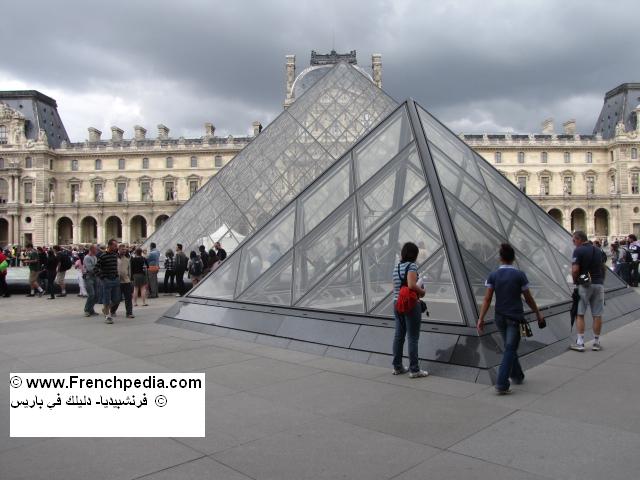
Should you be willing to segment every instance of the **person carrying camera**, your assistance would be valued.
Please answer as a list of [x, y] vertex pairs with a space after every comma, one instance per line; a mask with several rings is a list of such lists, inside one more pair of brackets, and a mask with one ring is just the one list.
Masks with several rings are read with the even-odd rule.
[[600, 337], [604, 304], [604, 277], [606, 257], [600, 249], [590, 244], [584, 231], [575, 231], [572, 238], [576, 247], [572, 256], [572, 275], [574, 284], [578, 286], [579, 300], [576, 320], [577, 338], [576, 342], [570, 345], [571, 350], [585, 352], [584, 339], [585, 325], [584, 316], [588, 305], [591, 310], [593, 321], [594, 342], [591, 349], [598, 352], [601, 348]]
[[514, 267], [515, 251], [509, 243], [502, 243], [500, 247], [499, 254], [501, 266], [491, 273], [485, 283], [487, 288], [477, 324], [478, 333], [483, 334], [485, 323], [485, 318], [495, 292], [496, 296], [495, 313], [495, 323], [504, 341], [504, 351], [502, 361], [499, 368], [495, 388], [497, 393], [501, 395], [511, 393], [510, 380], [516, 384], [522, 384], [525, 376], [520, 365], [517, 352], [521, 336], [521, 323], [526, 322], [521, 297], [523, 296], [528, 305], [536, 315], [539, 327], [544, 328], [546, 324], [529, 289], [529, 282], [525, 273]]

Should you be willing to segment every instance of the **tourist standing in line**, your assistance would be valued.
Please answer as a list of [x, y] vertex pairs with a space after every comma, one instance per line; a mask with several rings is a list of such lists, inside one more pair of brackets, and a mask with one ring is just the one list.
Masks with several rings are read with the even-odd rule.
[[41, 270], [40, 259], [38, 252], [34, 249], [32, 244], [28, 243], [26, 246], [26, 258], [23, 262], [29, 266], [29, 282], [31, 290], [27, 297], [35, 297], [36, 291], [40, 298], [43, 294], [43, 290], [38, 283], [38, 277]]
[[148, 271], [149, 298], [158, 298], [158, 274], [160, 263], [160, 252], [156, 249], [156, 244], [152, 242], [150, 245], [151, 249], [147, 257]]
[[164, 266], [165, 270], [164, 277], [164, 291], [166, 296], [174, 292], [174, 281], [176, 276], [175, 269], [175, 265], [174, 252], [169, 248], [165, 253], [165, 257]]
[[96, 266], [100, 278], [102, 282], [103, 299], [102, 297], [103, 307], [102, 311], [105, 316], [105, 323], [109, 324], [113, 324], [113, 320], [111, 316], [111, 306], [117, 304], [120, 299], [120, 285], [118, 273], [118, 242], [114, 239], [109, 239], [107, 246], [107, 251], [102, 254], [98, 259]]
[[94, 309], [95, 305], [98, 301], [98, 281], [95, 269], [97, 261], [96, 253], [98, 248], [92, 244], [89, 249], [83, 260], [83, 266], [85, 285], [87, 296], [84, 308], [84, 313], [85, 317], [97, 315]]
[[202, 260], [203, 271], [200, 276], [201, 277], [205, 275], [209, 272], [209, 256], [204, 245], [200, 245], [199, 248], [199, 255], [201, 262]]
[[47, 253], [46, 267], [49, 298], [50, 299], [55, 299], [55, 293], [54, 295], [55, 286], [55, 282], [57, 274], [58, 266], [59, 262], [54, 250], [55, 249], [49, 249]]
[[[409, 373], [410, 378], [419, 378], [428, 376], [428, 372], [420, 369], [419, 362], [418, 347], [421, 319], [421, 309], [420, 302], [416, 302], [412, 311], [403, 313], [398, 312], [396, 304], [401, 286], [405, 285], [419, 297], [425, 296], [425, 290], [418, 284], [418, 267], [415, 263], [420, 249], [414, 243], [408, 242], [401, 248], [401, 259], [394, 269], [392, 276], [394, 300], [395, 332], [393, 343], [393, 375]], [[409, 368], [403, 367], [403, 348], [406, 335], [408, 339]]]
[[74, 267], [77, 273], [77, 278], [79, 289], [78, 296], [86, 298], [88, 296], [86, 288], [85, 279], [84, 281], [85, 274], [84, 276], [83, 261], [79, 255], [78, 258], [75, 260]]
[[191, 280], [194, 287], [201, 279], [204, 273], [204, 266], [201, 257], [197, 255], [195, 251], [190, 251], [190, 258], [188, 262], [188, 268], [189, 276]]
[[487, 288], [477, 324], [477, 331], [482, 335], [485, 324], [485, 318], [495, 292], [496, 296], [495, 313], [495, 323], [502, 337], [504, 344], [503, 358], [499, 369], [495, 387], [497, 394], [510, 394], [510, 380], [516, 384], [522, 384], [525, 376], [520, 365], [517, 352], [520, 341], [520, 324], [525, 321], [522, 296], [536, 316], [539, 326], [544, 328], [545, 322], [529, 289], [529, 284], [526, 274], [513, 266], [515, 258], [515, 252], [512, 246], [506, 242], [500, 245], [499, 255], [501, 264], [499, 268], [491, 273], [485, 283]]
[[187, 270], [188, 264], [188, 259], [183, 250], [182, 244], [177, 244], [174, 262], [176, 279], [177, 291], [176, 296], [180, 296], [184, 295], [185, 291], [184, 280], [184, 274]]
[[133, 278], [134, 289], [133, 292], [133, 306], [138, 307], [138, 296], [140, 296], [142, 300], [142, 306], [147, 306], [146, 299], [147, 291], [146, 293], [147, 281], [147, 277], [145, 273], [147, 266], [147, 259], [143, 256], [143, 252], [141, 248], [136, 248], [136, 256], [130, 259], [131, 274]]
[[578, 286], [579, 300], [576, 320], [577, 338], [576, 343], [569, 345], [572, 350], [580, 352], [585, 352], [584, 340], [585, 326], [584, 314], [589, 306], [593, 319], [594, 342], [591, 349], [598, 352], [601, 348], [600, 338], [604, 305], [604, 280], [606, 256], [596, 247], [587, 243], [587, 237], [584, 231], [576, 231], [573, 235], [573, 242], [576, 248], [573, 253], [572, 266], [572, 275], [574, 284]]
[[72, 267], [73, 263], [69, 254], [65, 251], [58, 245], [55, 245], [53, 248], [56, 253], [56, 255], [58, 262], [58, 267], [57, 274], [55, 279], [55, 283], [60, 287], [61, 291], [59, 297], [66, 297], [66, 287], [65, 282], [66, 272]]
[[226, 250], [222, 247], [221, 242], [215, 242], [214, 247], [216, 251], [219, 261], [221, 262], [225, 260], [227, 256], [227, 254]]

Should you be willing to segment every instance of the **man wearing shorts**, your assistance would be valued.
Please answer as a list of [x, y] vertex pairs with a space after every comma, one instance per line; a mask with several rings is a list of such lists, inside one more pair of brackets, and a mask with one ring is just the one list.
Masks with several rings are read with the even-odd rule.
[[37, 294], [40, 298], [43, 294], [43, 290], [38, 283], [38, 277], [42, 268], [40, 262], [38, 252], [34, 249], [32, 244], [26, 244], [26, 251], [27, 259], [25, 262], [29, 267], [29, 276], [30, 292], [26, 297], [33, 297]]
[[588, 307], [590, 308], [593, 319], [594, 342], [591, 349], [598, 352], [601, 348], [600, 337], [604, 304], [604, 277], [606, 257], [600, 249], [587, 242], [587, 237], [584, 231], [576, 231], [573, 235], [573, 242], [575, 246], [572, 262], [572, 273], [574, 284], [578, 285], [579, 301], [576, 319], [577, 337], [576, 343], [571, 344], [570, 348], [575, 351], [584, 352], [585, 348], [584, 342], [585, 324], [584, 316]]

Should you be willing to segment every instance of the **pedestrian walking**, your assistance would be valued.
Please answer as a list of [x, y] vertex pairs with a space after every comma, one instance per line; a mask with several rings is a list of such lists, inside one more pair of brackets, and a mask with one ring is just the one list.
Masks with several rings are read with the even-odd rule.
[[88, 296], [85, 283], [84, 276], [84, 271], [82, 259], [78, 256], [74, 263], [74, 269], [76, 270], [79, 289], [78, 296], [85, 298]]
[[49, 295], [49, 299], [55, 299], [55, 293], [54, 295], [55, 286], [55, 282], [58, 271], [58, 266], [59, 262], [54, 249], [49, 249], [47, 253], [46, 265], [47, 279], [48, 291]]
[[147, 264], [147, 259], [143, 256], [143, 252], [141, 248], [136, 248], [136, 256], [130, 259], [130, 265], [134, 288], [133, 293], [133, 306], [138, 307], [138, 297], [140, 296], [142, 300], [142, 306], [147, 306], [146, 299], [147, 278], [146, 274]]
[[174, 253], [170, 248], [165, 253], [165, 257], [164, 266], [165, 270], [164, 277], [164, 290], [166, 296], [174, 292], [174, 282], [176, 275]]
[[148, 277], [149, 294], [149, 298], [158, 298], [158, 273], [160, 265], [160, 252], [156, 249], [156, 244], [152, 242], [150, 245], [151, 249], [147, 257], [147, 261], [148, 267], [147, 271]]
[[510, 383], [521, 384], [524, 380], [525, 376], [519, 361], [517, 350], [521, 339], [520, 326], [525, 321], [522, 297], [535, 314], [540, 328], [545, 327], [545, 321], [529, 289], [529, 284], [526, 274], [513, 266], [515, 258], [515, 251], [509, 243], [502, 243], [499, 251], [500, 267], [491, 273], [485, 283], [487, 288], [477, 324], [477, 330], [481, 335], [484, 331], [485, 317], [492, 301], [494, 292], [496, 296], [495, 311], [495, 324], [504, 342], [503, 355], [496, 382], [495, 389], [498, 394], [511, 394]]
[[5, 254], [0, 250], [0, 294], [4, 297], [8, 297], [10, 296], [6, 280], [7, 272], [9, 265], [9, 260]]
[[105, 316], [105, 323], [109, 324], [113, 324], [113, 319], [111, 315], [111, 307], [119, 302], [120, 298], [120, 285], [118, 273], [118, 242], [114, 239], [110, 239], [107, 245], [107, 249], [98, 259], [96, 265], [97, 271], [102, 283], [102, 299], [103, 307], [102, 311]]
[[112, 317], [115, 317], [121, 300], [124, 298], [126, 318], [134, 318], [132, 301], [133, 299], [133, 292], [130, 256], [126, 247], [125, 244], [120, 244], [118, 248], [118, 274], [120, 285], [120, 299], [116, 304], [111, 307], [111, 311]]
[[89, 249], [83, 260], [83, 266], [85, 286], [87, 292], [87, 296], [84, 308], [84, 315], [87, 317], [97, 315], [94, 309], [96, 303], [98, 303], [98, 299], [99, 291], [97, 273], [95, 270], [97, 259], [96, 255], [97, 249], [96, 245], [92, 244]]
[[38, 279], [41, 269], [40, 258], [37, 250], [34, 249], [32, 244], [28, 243], [26, 246], [26, 256], [24, 262], [29, 267], [29, 276], [30, 292], [26, 297], [34, 297], [37, 293], [40, 298], [43, 294], [43, 290], [38, 283]]

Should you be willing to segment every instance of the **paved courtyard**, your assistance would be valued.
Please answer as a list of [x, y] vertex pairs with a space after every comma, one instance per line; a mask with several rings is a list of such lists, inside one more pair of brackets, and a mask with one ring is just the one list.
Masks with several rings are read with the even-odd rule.
[[147, 307], [136, 309], [136, 319], [117, 317], [115, 325], [105, 325], [99, 317], [87, 318], [80, 316], [82, 299], [72, 296], [51, 301], [14, 296], [0, 301], [0, 369], [6, 381], [10, 371], [59, 372], [137, 372], [190, 371], [206, 373], [206, 438], [34, 439], [9, 439], [9, 386], [3, 381], [0, 399], [5, 406], [0, 412], [0, 479], [280, 479], [515, 479], [640, 479], [640, 320], [604, 335], [602, 352], [566, 353], [528, 371], [526, 382], [510, 396], [496, 397], [490, 387], [433, 376], [418, 380], [392, 376], [387, 369], [278, 348], [248, 341], [243, 333], [219, 337], [153, 323], [175, 298], [161, 297]]

